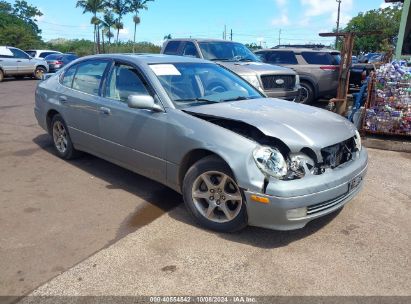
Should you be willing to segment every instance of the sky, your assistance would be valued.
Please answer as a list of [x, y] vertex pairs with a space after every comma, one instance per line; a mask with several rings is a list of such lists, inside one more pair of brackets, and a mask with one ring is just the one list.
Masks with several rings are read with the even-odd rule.
[[[141, 23], [137, 29], [137, 41], [147, 41], [161, 46], [165, 35], [171, 34], [173, 38], [191, 37], [196, 38], [222, 38], [225, 26], [228, 33], [233, 29], [233, 40], [244, 43], [256, 43], [266, 47], [271, 47], [279, 43], [284, 44], [320, 43], [329, 44], [333, 42], [332, 38], [322, 38], [317, 35], [321, 32], [330, 32], [336, 26], [337, 12], [337, 0], [167, 0], [156, 0], [149, 3], [149, 9], [140, 13]], [[57, 38], [76, 39], [93, 39], [93, 28], [90, 24], [91, 14], [83, 14], [82, 9], [75, 7], [77, 0], [27, 0], [28, 3], [37, 7], [45, 14], [39, 18], [38, 24], [42, 32], [42, 37], [46, 41]], [[341, 0], [341, 20], [342, 26], [359, 13], [385, 6], [384, 0]], [[132, 15], [127, 15], [124, 21], [125, 26], [120, 35], [120, 40], [128, 40], [133, 38], [134, 25], [132, 19]], [[13, 4], [13, 0], [7, 1]]]

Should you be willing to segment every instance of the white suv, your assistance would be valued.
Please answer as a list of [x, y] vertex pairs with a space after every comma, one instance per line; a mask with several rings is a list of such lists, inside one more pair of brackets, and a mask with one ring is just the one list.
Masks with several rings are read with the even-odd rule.
[[17, 48], [5, 46], [0, 46], [0, 82], [3, 81], [5, 76], [13, 76], [17, 78], [21, 78], [27, 76], [35, 77], [37, 79], [41, 79], [43, 74], [48, 72], [49, 68], [47, 62], [43, 59], [39, 59], [33, 58], [23, 51]]
[[55, 54], [62, 54], [61, 52], [52, 50], [26, 50], [24, 51], [32, 57], [35, 58], [39, 58], [41, 59], [47, 57], [48, 55]]

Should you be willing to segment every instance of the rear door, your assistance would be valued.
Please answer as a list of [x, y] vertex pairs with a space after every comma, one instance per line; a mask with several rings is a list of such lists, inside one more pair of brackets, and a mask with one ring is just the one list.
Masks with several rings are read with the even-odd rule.
[[339, 68], [339, 64], [336, 59], [329, 52], [315, 51], [302, 51], [300, 55], [305, 62], [304, 69], [307, 69], [318, 81], [319, 88], [320, 94], [335, 94], [338, 84]]
[[101, 147], [101, 142], [99, 136], [99, 117], [102, 110], [100, 105], [101, 99], [100, 95], [102, 83], [105, 74], [112, 60], [97, 59], [99, 60], [86, 60], [69, 68], [62, 76], [60, 80], [61, 86], [57, 96], [58, 100], [64, 107], [64, 118], [69, 128], [73, 143], [88, 151], [94, 152], [98, 152]]
[[35, 63], [28, 54], [19, 49], [15, 48], [10, 48], [10, 50], [13, 54], [16, 60], [19, 74], [31, 74], [34, 72], [35, 68]]

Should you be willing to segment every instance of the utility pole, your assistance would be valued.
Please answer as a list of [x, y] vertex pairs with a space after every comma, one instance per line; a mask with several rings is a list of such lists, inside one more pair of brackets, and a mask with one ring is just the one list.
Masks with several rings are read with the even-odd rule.
[[233, 31], [231, 28], [230, 36], [230, 40], [233, 41]]
[[[340, 17], [341, 4], [342, 0], [336, 0], [337, 4], [338, 2], [338, 7], [337, 22], [337, 26], [336, 33], [338, 34], [339, 33]], [[336, 39], [335, 44], [335, 48], [337, 48], [338, 44], [339, 36], [337, 34]]]
[[227, 28], [225, 24], [224, 26], [224, 40], [228, 39], [227, 38]]
[[279, 45], [281, 45], [281, 37], [282, 31], [283, 30], [279, 29], [279, 43], [278, 41]]

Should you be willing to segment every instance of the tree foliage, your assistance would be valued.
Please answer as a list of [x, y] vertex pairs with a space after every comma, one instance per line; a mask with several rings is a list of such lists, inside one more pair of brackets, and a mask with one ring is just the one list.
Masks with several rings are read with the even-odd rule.
[[40, 34], [41, 32], [38, 28], [36, 22], [38, 17], [43, 15], [37, 8], [30, 5], [25, 1], [18, 0], [12, 5], [5, 1], [0, 1], [0, 45], [9, 45], [24, 49], [27, 48], [41, 47], [43, 44]]
[[398, 35], [402, 11], [402, 6], [396, 5], [397, 6], [371, 10], [364, 13], [360, 13], [355, 17], [351, 19], [343, 31], [350, 32], [382, 31], [382, 34], [374, 35], [366, 35], [357, 37], [355, 41], [354, 50], [355, 53], [366, 52], [387, 51], [388, 46], [395, 44], [395, 40]]

